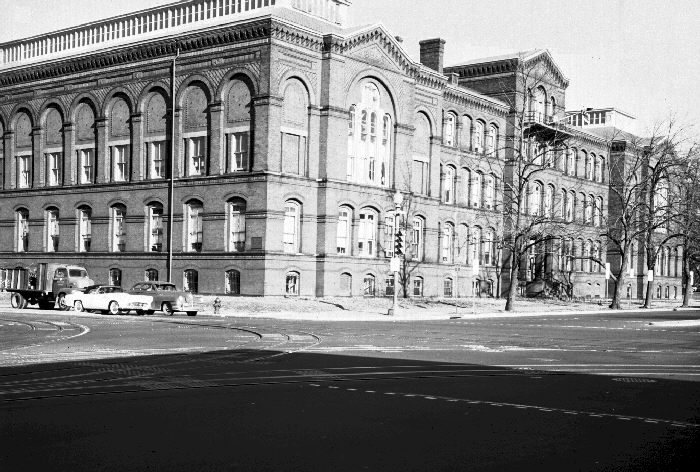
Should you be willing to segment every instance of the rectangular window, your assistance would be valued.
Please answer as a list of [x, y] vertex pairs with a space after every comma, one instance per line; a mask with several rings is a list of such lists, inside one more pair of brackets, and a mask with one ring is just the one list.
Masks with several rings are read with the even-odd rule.
[[127, 172], [126, 161], [127, 145], [121, 145], [119, 146], [114, 146], [110, 147], [112, 166], [112, 180], [116, 182], [121, 182], [127, 180]]
[[91, 218], [90, 213], [84, 210], [81, 210], [80, 215], [79, 230], [80, 234], [79, 241], [79, 252], [89, 252], [91, 247]]
[[59, 248], [59, 231], [58, 216], [57, 212], [53, 211], [49, 211], [47, 215], [47, 227], [48, 231], [47, 238], [47, 252], [57, 252]]
[[18, 172], [17, 176], [18, 180], [18, 188], [29, 188], [31, 184], [31, 170], [30, 155], [23, 156], [17, 156]]
[[394, 294], [395, 286], [393, 274], [387, 278], [385, 282], [386, 284], [385, 291], [385, 295], [389, 296], [393, 296]]
[[358, 244], [359, 254], [362, 256], [373, 256], [375, 253], [375, 234], [376, 224], [375, 215], [371, 213], [364, 213], [360, 215], [359, 238]]
[[385, 217], [384, 246], [385, 257], [390, 258], [394, 256], [394, 252], [395, 224], [395, 219], [393, 216]]
[[78, 178], [80, 184], [88, 184], [93, 182], [93, 172], [94, 154], [94, 150], [90, 149], [78, 150], [78, 166], [79, 180]]
[[157, 142], [151, 142], [148, 146], [148, 170], [150, 179], [161, 179], [165, 178], [165, 167], [166, 145], [166, 141], [161, 141]]
[[149, 252], [161, 252], [163, 247], [163, 212], [162, 208], [156, 207], [150, 207], [149, 210], [150, 225], [149, 240]]
[[240, 172], [248, 170], [249, 148], [249, 132], [240, 132], [238, 133], [232, 133], [228, 135], [228, 172]]
[[423, 280], [420, 278], [415, 278], [413, 281], [413, 295], [419, 297], [423, 296]]
[[307, 137], [286, 133], [282, 133], [282, 171], [288, 173], [299, 175], [304, 175], [305, 171], [306, 141]]
[[191, 252], [202, 252], [202, 247], [203, 225], [201, 211], [201, 207], [191, 206], [189, 208], [189, 241], [188, 250]]
[[349, 238], [350, 222], [350, 214], [349, 210], [341, 209], [339, 215], [337, 230], [337, 254], [346, 254], [349, 245], [348, 242]]
[[117, 208], [113, 209], [114, 213], [113, 224], [114, 237], [113, 242], [113, 252], [124, 252], [126, 243], [125, 222], [125, 213], [123, 209]]
[[231, 228], [230, 229], [230, 250], [236, 252], [241, 252], [245, 250], [246, 228], [245, 213], [235, 210], [233, 210], [231, 214], [230, 221]]
[[298, 210], [294, 205], [287, 205], [285, 209], [285, 214], [283, 226], [283, 240], [284, 252], [287, 253], [294, 254], [299, 252], [298, 235], [299, 222], [298, 217], [299, 217]]
[[414, 160], [413, 163], [411, 183], [411, 187], [413, 191], [419, 194], [426, 195], [428, 194], [428, 163], [420, 160]]
[[188, 167], [188, 176], [199, 176], [206, 175], [205, 152], [205, 137], [197, 137], [185, 139]]
[[56, 186], [60, 185], [60, 164], [62, 153], [58, 152], [51, 153], [46, 153], [47, 171], [47, 181], [49, 186]]

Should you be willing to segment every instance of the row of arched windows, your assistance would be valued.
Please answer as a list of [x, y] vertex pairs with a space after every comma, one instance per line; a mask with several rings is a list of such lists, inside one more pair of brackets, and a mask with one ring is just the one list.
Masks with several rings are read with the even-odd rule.
[[557, 192], [552, 184], [545, 185], [540, 181], [535, 181], [527, 185], [523, 203], [521, 207], [523, 213], [533, 216], [542, 216], [548, 218], [559, 218], [568, 222], [575, 222], [598, 227], [604, 223], [604, 202], [602, 197], [583, 193], [577, 193], [572, 190], [562, 189]]
[[682, 249], [678, 247], [674, 248], [663, 246], [657, 252], [655, 268], [656, 266], [656, 275], [670, 277], [679, 277], [682, 273]]
[[443, 165], [441, 168], [441, 202], [448, 204], [460, 204], [472, 208], [481, 208], [489, 210], [495, 210], [497, 205], [498, 183], [498, 179], [495, 174], [489, 173], [485, 173], [480, 170], [473, 171], [468, 168], [463, 168], [458, 172], [454, 166], [450, 165]]
[[585, 240], [581, 238], [576, 239], [570, 238], [564, 238], [559, 241], [558, 253], [558, 267], [560, 271], [570, 272], [575, 271], [579, 272], [596, 273], [603, 272], [604, 264], [602, 260], [603, 253], [601, 241]]
[[460, 118], [455, 112], [449, 111], [444, 113], [443, 126], [443, 145], [453, 147], [460, 147], [464, 149], [478, 153], [484, 153], [488, 155], [497, 156], [500, 145], [499, 142], [500, 137], [498, 124], [492, 123], [488, 123], [481, 119], [474, 119], [468, 115], [464, 115]]

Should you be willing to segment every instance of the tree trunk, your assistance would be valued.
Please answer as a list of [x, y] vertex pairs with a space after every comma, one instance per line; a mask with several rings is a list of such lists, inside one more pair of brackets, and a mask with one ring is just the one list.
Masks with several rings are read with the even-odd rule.
[[624, 281], [622, 279], [622, 270], [616, 277], [614, 281], [614, 286], [612, 298], [609, 308], [615, 310], [620, 310], [621, 308], [620, 304], [621, 300], [621, 290], [624, 285]]
[[[643, 308], [647, 309], [651, 308], [652, 303], [653, 287], [653, 281], [648, 281], [647, 284], [647, 288], [646, 292], [645, 301]], [[654, 269], [649, 269], [652, 270]]]
[[683, 255], [682, 278], [682, 286], [685, 287], [683, 296], [683, 300], [682, 307], [686, 308], [690, 306], [690, 301], [692, 294], [693, 287], [690, 284], [690, 268], [689, 259], [686, 255], [686, 251], [684, 249]]
[[513, 252], [511, 255], [510, 280], [510, 284], [507, 298], [506, 302], [505, 311], [509, 312], [514, 310], [515, 306], [515, 298], [517, 294], [518, 284], [519, 258], [515, 257]]

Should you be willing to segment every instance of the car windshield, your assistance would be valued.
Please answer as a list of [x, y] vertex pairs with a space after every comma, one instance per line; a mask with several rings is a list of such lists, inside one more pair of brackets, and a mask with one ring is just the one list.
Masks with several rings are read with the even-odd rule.
[[87, 277], [87, 274], [86, 270], [80, 269], [69, 269], [69, 276], [72, 277]]
[[122, 292], [121, 287], [115, 287], [109, 286], [111, 287], [103, 287], [101, 291], [101, 293], [113, 293]]
[[168, 284], [160, 284], [162, 285], [158, 285], [158, 289], [162, 291], [176, 291], [176, 287], [174, 285]]

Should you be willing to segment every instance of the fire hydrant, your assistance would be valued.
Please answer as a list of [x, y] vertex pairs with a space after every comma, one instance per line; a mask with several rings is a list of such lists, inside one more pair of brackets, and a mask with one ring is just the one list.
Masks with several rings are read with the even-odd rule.
[[213, 303], [214, 313], [217, 314], [219, 313], [221, 306], [221, 299], [218, 297], [216, 297]]

